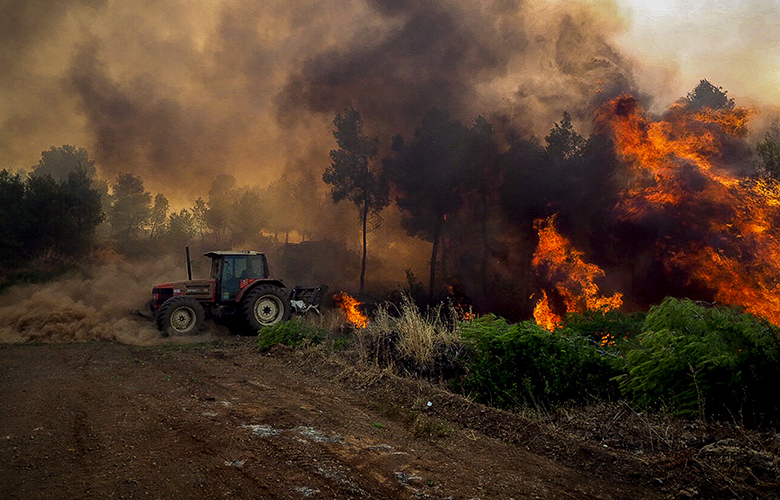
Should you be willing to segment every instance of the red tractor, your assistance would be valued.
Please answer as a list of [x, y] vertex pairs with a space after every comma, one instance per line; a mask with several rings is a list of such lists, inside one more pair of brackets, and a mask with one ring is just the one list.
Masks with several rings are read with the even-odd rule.
[[281, 280], [271, 278], [265, 254], [254, 251], [213, 251], [203, 254], [211, 259], [211, 277], [192, 280], [189, 253], [187, 248], [187, 264], [188, 280], [154, 285], [152, 292], [152, 300], [148, 303], [157, 326], [164, 336], [198, 333], [203, 326], [206, 318], [225, 320], [246, 332], [256, 333], [260, 329], [289, 319], [293, 312], [301, 313], [313, 311], [319, 314], [319, 302], [328, 287], [295, 287], [289, 292]]

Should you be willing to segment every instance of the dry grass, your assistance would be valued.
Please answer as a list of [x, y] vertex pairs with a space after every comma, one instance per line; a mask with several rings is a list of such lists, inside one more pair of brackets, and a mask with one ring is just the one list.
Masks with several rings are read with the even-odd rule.
[[423, 313], [408, 296], [404, 296], [400, 307], [387, 303], [379, 306], [366, 328], [356, 331], [358, 353], [361, 362], [396, 371], [422, 375], [438, 375], [437, 371], [446, 370], [456, 356], [460, 346], [457, 322], [451, 319], [457, 317], [454, 311], [448, 311], [441, 305]]
[[324, 309], [322, 314], [308, 313], [302, 316], [296, 317], [297, 320], [326, 331], [331, 332], [340, 332], [347, 329], [348, 323], [339, 309]]

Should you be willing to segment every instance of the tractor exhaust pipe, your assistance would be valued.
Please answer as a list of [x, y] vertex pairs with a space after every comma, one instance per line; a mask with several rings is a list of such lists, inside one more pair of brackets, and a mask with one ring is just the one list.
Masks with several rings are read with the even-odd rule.
[[187, 279], [191, 281], [192, 279], [191, 261], [190, 256], [190, 250], [189, 246], [186, 246], [185, 249], [186, 256], [187, 272]]

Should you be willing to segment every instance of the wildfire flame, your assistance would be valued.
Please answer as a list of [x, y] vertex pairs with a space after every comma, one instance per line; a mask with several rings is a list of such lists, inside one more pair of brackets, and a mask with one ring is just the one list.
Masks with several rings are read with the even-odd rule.
[[342, 291], [334, 295], [334, 300], [339, 307], [346, 321], [355, 327], [360, 328], [365, 328], [368, 323], [367, 317], [359, 310], [360, 302], [345, 292]]
[[622, 293], [616, 293], [608, 297], [601, 295], [595, 280], [605, 275], [604, 271], [594, 264], [583, 261], [583, 253], [573, 247], [570, 241], [559, 233], [555, 227], [555, 216], [535, 221], [535, 227], [539, 236], [539, 242], [533, 257], [532, 263], [538, 275], [554, 289], [562, 300], [564, 311], [556, 312], [545, 289], [534, 310], [534, 317], [537, 324], [550, 331], [558, 327], [562, 319], [562, 313], [584, 312], [588, 310], [610, 310], [619, 308], [622, 304]]
[[658, 120], [649, 119], [635, 98], [623, 95], [604, 105], [597, 114], [597, 125], [612, 135], [618, 153], [629, 168], [632, 184], [616, 208], [618, 217], [623, 221], [640, 222], [658, 217], [673, 221], [672, 228], [657, 244], [657, 255], [670, 274], [681, 275], [690, 283], [705, 286], [717, 301], [744, 307], [747, 311], [764, 317], [780, 326], [780, 242], [772, 227], [780, 220], [780, 187], [776, 181], [749, 179], [735, 170], [739, 163], [730, 159], [746, 132], [749, 112], [742, 108], [692, 111], [683, 104], [675, 104]]
[[473, 311], [471, 306], [465, 296], [460, 293], [454, 285], [447, 285], [446, 289], [452, 305], [460, 320], [465, 321], [470, 321], [475, 319], [476, 315]]

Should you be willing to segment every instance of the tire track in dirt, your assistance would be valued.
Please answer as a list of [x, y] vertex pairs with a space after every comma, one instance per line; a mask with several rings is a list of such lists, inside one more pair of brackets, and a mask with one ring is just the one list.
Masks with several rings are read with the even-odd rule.
[[[444, 400], [437, 398], [429, 415], [412, 409], [414, 401], [429, 394], [414, 394], [399, 385], [398, 401], [383, 393], [354, 389], [317, 370], [302, 366], [299, 357], [282, 350], [264, 356], [252, 347], [251, 339], [230, 339], [205, 347], [134, 347], [110, 343], [0, 346], [0, 398], [10, 403], [0, 408], [0, 498], [200, 498], [375, 498], [379, 499], [446, 498], [655, 498], [653, 492], [608, 478], [599, 480], [535, 454], [433, 413]], [[409, 412], [421, 415], [413, 424]], [[29, 439], [36, 427], [42, 427], [34, 439]], [[420, 433], [419, 421], [427, 425]]]

